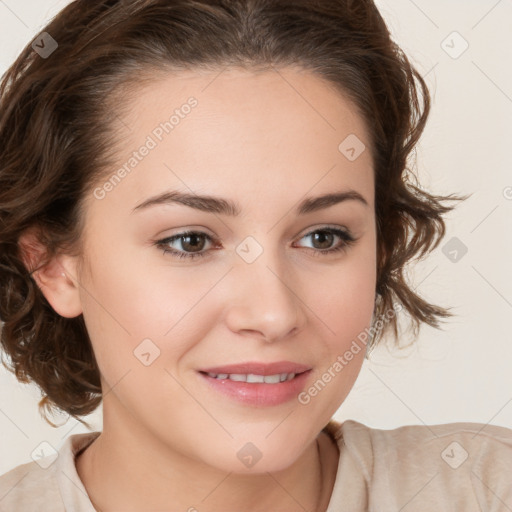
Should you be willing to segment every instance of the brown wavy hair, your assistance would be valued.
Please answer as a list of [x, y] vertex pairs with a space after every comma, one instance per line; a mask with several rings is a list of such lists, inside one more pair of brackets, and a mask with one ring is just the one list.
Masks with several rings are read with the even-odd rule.
[[[83, 201], [115, 164], [116, 135], [111, 123], [129, 104], [131, 96], [145, 82], [182, 69], [220, 70], [230, 66], [255, 70], [299, 66], [325, 79], [349, 100], [367, 125], [374, 165], [377, 232], [377, 316], [392, 308], [397, 299], [409, 316], [416, 337], [422, 322], [440, 329], [439, 318], [453, 316], [447, 309], [428, 303], [411, 289], [404, 274], [405, 265], [435, 249], [446, 232], [443, 215], [454, 208], [441, 202], [467, 199], [454, 196], [434, 196], [421, 188], [409, 166], [409, 157], [420, 137], [430, 111], [430, 97], [425, 81], [393, 40], [373, 0], [76, 0], [66, 7], [43, 29], [57, 41], [59, 47], [45, 59], [28, 44], [2, 78], [0, 88], [0, 319], [4, 322], [0, 341], [8, 358], [1, 361], [22, 382], [35, 382], [43, 393], [38, 409], [51, 425], [45, 413], [59, 408], [76, 418], [96, 410], [102, 399], [100, 376], [82, 314], [75, 318], [63, 318], [52, 309], [24, 264], [18, 241], [24, 230], [34, 229], [46, 250], [46, 260], [40, 260], [38, 269], [59, 252], [82, 255]], [[373, 345], [390, 329], [398, 340], [396, 316], [374, 338]]]

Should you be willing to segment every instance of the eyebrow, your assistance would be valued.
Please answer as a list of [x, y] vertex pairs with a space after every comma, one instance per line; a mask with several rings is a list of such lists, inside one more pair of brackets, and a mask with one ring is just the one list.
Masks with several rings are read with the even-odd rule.
[[[203, 196], [175, 191], [168, 191], [150, 198], [133, 208], [132, 212], [143, 210], [153, 206], [165, 204], [181, 204], [194, 209], [209, 213], [223, 214], [234, 217], [239, 216], [241, 212], [241, 208], [236, 202], [218, 197], [207, 195]], [[361, 194], [354, 190], [348, 190], [315, 197], [307, 198], [300, 203], [295, 210], [296, 215], [302, 215], [321, 210], [346, 201], [354, 200], [368, 207], [368, 202]]]

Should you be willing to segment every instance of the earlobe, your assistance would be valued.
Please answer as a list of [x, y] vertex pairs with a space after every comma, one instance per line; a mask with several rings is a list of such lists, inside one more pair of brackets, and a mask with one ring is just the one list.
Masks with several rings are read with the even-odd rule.
[[21, 257], [28, 271], [47, 300], [56, 313], [63, 317], [74, 318], [82, 313], [82, 309], [79, 291], [79, 286], [76, 280], [76, 258], [60, 254], [55, 256], [45, 263], [46, 249], [33, 229], [20, 235], [18, 242]]

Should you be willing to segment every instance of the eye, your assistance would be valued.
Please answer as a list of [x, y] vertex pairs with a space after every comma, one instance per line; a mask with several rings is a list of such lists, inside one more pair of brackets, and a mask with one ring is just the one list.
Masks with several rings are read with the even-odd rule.
[[[340, 252], [348, 249], [356, 240], [349, 231], [336, 228], [322, 228], [311, 232], [302, 237], [301, 240], [309, 237], [313, 237], [313, 242], [316, 246], [312, 247], [314, 256], [320, 256]], [[332, 244], [336, 237], [342, 241], [338, 244], [331, 248]], [[318, 244], [320, 247], [318, 251], [314, 249], [318, 249]]]
[[[205, 243], [201, 239], [206, 239], [213, 243], [213, 239], [208, 235], [206, 233], [194, 231], [190, 231], [182, 233], [158, 241], [156, 244], [159, 248], [163, 250], [164, 255], [169, 253], [178, 258], [187, 258], [191, 259], [205, 257], [207, 253], [205, 252], [200, 252], [204, 247]], [[169, 245], [175, 243], [176, 241], [180, 242], [181, 247], [185, 252], [173, 249], [169, 249]], [[191, 250], [194, 252], [186, 252]]]
[[[155, 242], [155, 245], [162, 250], [164, 255], [170, 253], [172, 257], [192, 259], [207, 257], [211, 251], [204, 250], [206, 244], [205, 241], [218, 244], [218, 241], [205, 233], [197, 231], [187, 231]], [[313, 236], [313, 243], [315, 246], [310, 248], [315, 256], [321, 256], [347, 250], [356, 240], [348, 230], [344, 230], [337, 228], [323, 228], [311, 232], [303, 236], [301, 240]], [[177, 242], [179, 242], [180, 248], [168, 248]], [[341, 241], [332, 248], [333, 242], [337, 238]]]

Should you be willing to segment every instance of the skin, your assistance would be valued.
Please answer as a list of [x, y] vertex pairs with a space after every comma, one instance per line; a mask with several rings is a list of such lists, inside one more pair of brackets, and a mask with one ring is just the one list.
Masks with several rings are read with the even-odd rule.
[[[306, 388], [312, 385], [370, 324], [374, 303], [376, 279], [376, 238], [373, 166], [366, 127], [351, 103], [315, 74], [294, 68], [256, 72], [231, 68], [220, 73], [183, 71], [143, 86], [118, 126], [121, 167], [157, 125], [194, 95], [199, 105], [103, 199], [86, 196], [85, 254], [76, 258], [61, 253], [34, 276], [53, 309], [66, 318], [83, 314], [102, 377], [104, 432], [76, 460], [77, 470], [96, 509], [105, 511], [178, 510], [312, 511], [326, 510], [334, 484], [339, 454], [336, 446], [321, 430], [348, 396], [365, 358], [363, 349], [305, 406], [295, 398], [281, 405], [258, 407], [245, 405], [210, 390], [196, 373], [201, 368], [246, 361], [296, 361], [313, 367]], [[177, 204], [155, 206], [133, 214], [132, 209], [147, 198], [169, 190], [209, 194], [236, 201], [243, 212], [239, 217], [208, 213]], [[219, 242], [199, 241], [208, 256], [189, 261], [166, 254], [154, 242], [189, 229], [204, 232]], [[358, 191], [369, 205], [351, 200], [300, 217], [293, 212], [300, 200], [347, 189]], [[322, 250], [344, 244], [337, 236], [323, 245], [310, 234], [327, 226], [348, 229], [357, 241], [340, 252], [323, 255]], [[146, 337], [159, 347], [160, 355], [149, 367], [142, 364], [132, 353]], [[264, 252], [250, 265], [237, 254], [236, 247], [249, 235], [256, 239]], [[352, 133], [367, 145], [367, 149], [352, 163], [337, 148]], [[244, 467], [236, 453], [249, 441], [261, 451], [263, 457], [251, 468]], [[183, 253], [191, 249], [181, 238], [168, 246]], [[28, 235], [21, 241], [35, 256], [37, 243]]]

